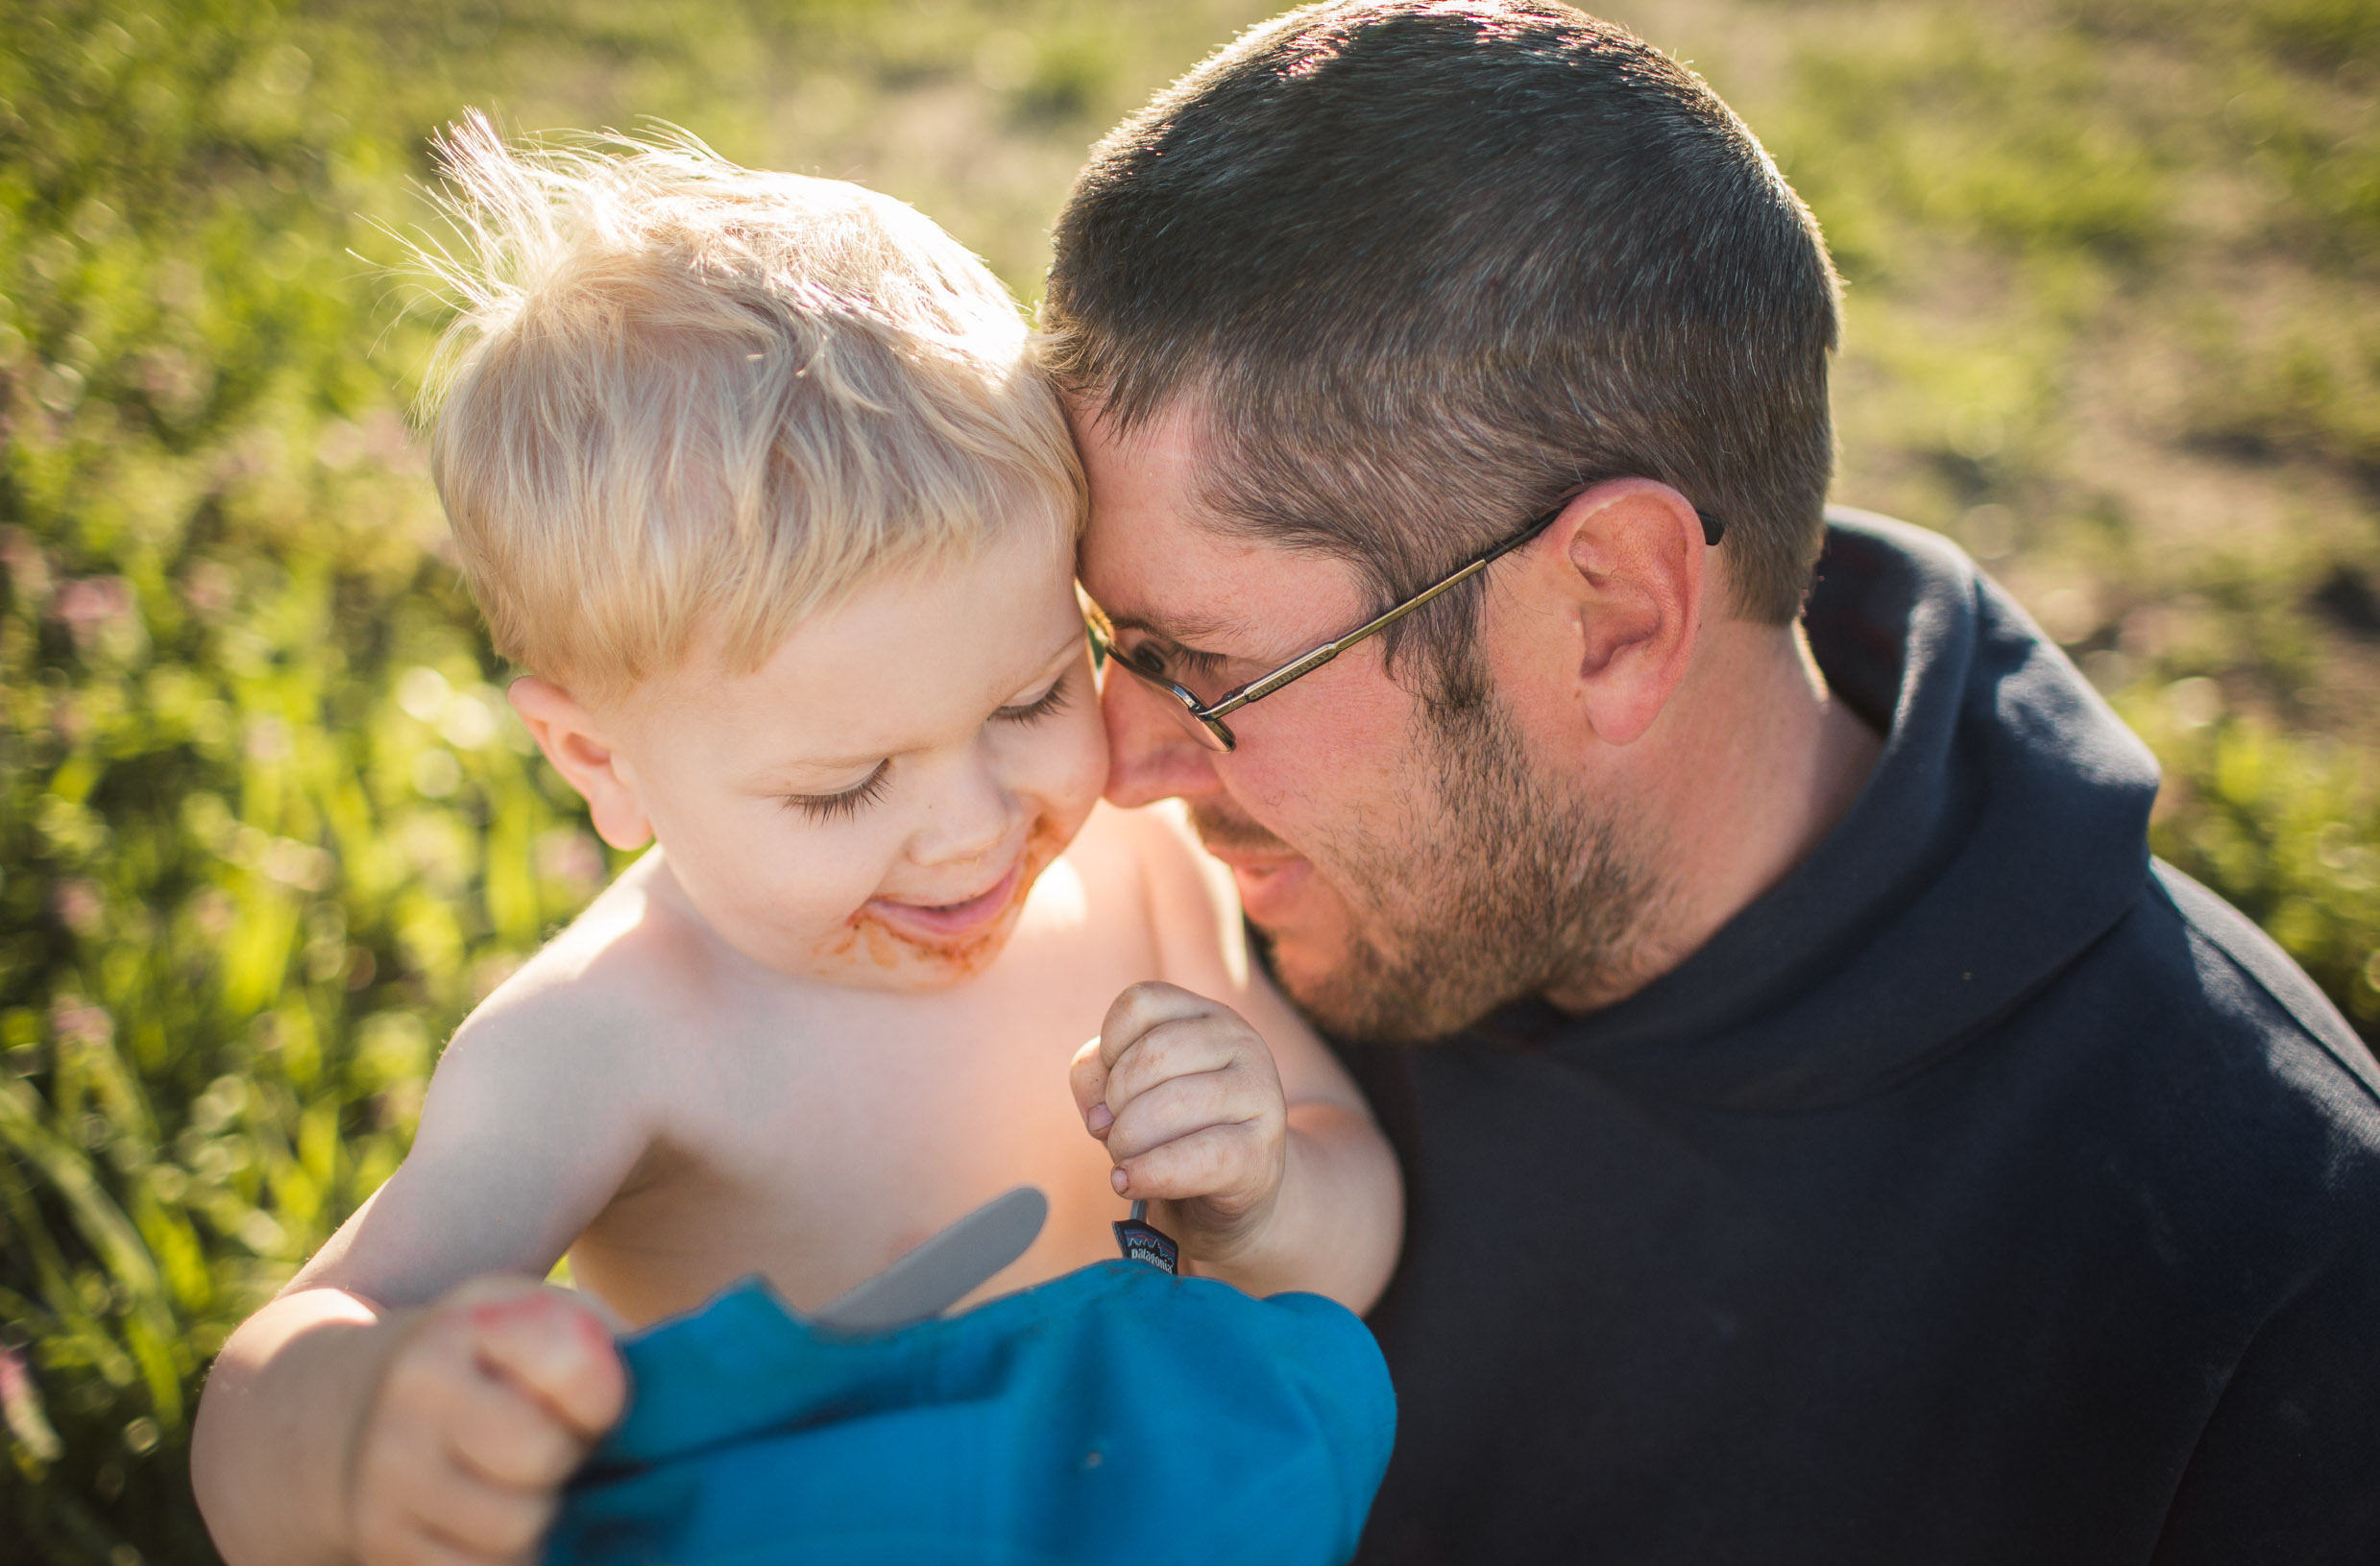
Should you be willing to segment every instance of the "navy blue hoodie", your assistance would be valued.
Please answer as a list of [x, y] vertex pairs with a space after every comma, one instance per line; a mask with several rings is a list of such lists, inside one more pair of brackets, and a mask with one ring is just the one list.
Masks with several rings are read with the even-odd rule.
[[1901, 523], [1837, 512], [1807, 620], [1830, 685], [1888, 737], [1855, 807], [1813, 855], [1676, 969], [1625, 1001], [1579, 1018], [1530, 1001], [1422, 1048], [1345, 1048], [1404, 1161], [1411, 1222], [1400, 1272], [1372, 1318], [1401, 1398], [1399, 1441], [1359, 1558], [1367, 1562], [1814, 1564], [2380, 1562], [2380, 1072], [2344, 1022], [2285, 955], [2234, 909], [2147, 853], [2154, 760], [2017, 608], [1945, 541]]

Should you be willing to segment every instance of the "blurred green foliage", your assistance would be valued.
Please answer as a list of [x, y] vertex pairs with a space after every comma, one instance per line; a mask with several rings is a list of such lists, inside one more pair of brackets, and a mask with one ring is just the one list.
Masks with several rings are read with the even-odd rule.
[[[401, 1158], [438, 1041], [608, 870], [605, 855], [508, 712], [401, 415], [436, 316], [406, 313], [387, 232], [419, 220], [425, 133], [474, 102], [532, 127], [676, 119], [741, 159], [865, 179], [921, 203], [1030, 294], [1044, 258], [1044, 225], [1091, 137], [1263, 4], [1085, 0], [0, 0], [0, 1555], [113, 1566], [212, 1559], [186, 1493], [187, 1423], [207, 1356]], [[2380, 1033], [2380, 652], [2375, 236], [2380, 236], [2380, 0], [2023, 4], [1979, 24], [1957, 5], [1619, 8], [1641, 32], [1693, 56], [1761, 130], [1828, 227], [1853, 286], [1842, 390], [1846, 495], [1951, 529], [1994, 564], [2168, 761], [2155, 845], [2267, 924], [2369, 1036]], [[2283, 519], [2263, 533], [2180, 527], [2190, 486], [2227, 483]], [[2160, 374], [2092, 383], [2135, 352]]]
[[2341, 1000], [2369, 1039], [2380, 1018], [2380, 779], [2369, 760], [2333, 742], [2292, 737], [2256, 719], [2222, 716], [2220, 687], [2208, 676], [2188, 676], [2159, 689], [2131, 691], [2119, 700], [2119, 711], [2158, 751], [2169, 777], [2151, 831], [2152, 847], [2165, 858], [2223, 895], [2271, 932], [2329, 995]]
[[[1059, 138], [1058, 176], [1119, 100], [1125, 17], [1045, 8], [1030, 36], [988, 7], [917, 30], [862, 4], [718, 5], [690, 29], [685, 9], [652, 5], [6, 1], [0, 15], [0, 1403], [10, 1461], [0, 1472], [0, 1556], [117, 1565], [213, 1558], [187, 1494], [186, 1437], [204, 1365], [225, 1337], [402, 1157], [438, 1040], [608, 874], [607, 856], [506, 706], [402, 414], [435, 321], [409, 318], [387, 230], [418, 220], [426, 132], [474, 101], [534, 113], [507, 84], [569, 63], [580, 125], [668, 113], [737, 148], [780, 91], [801, 96], [807, 121], [848, 128], [823, 154], [867, 165], [870, 96], [896, 88], [989, 93], [997, 125]], [[994, 207], [1012, 276], [1033, 265], [1052, 180], [978, 179], [967, 210], [1031, 187], [1031, 222]]]
[[1847, 282], [1845, 349], [1835, 388], [1844, 449], [1837, 496], [1951, 531], [2003, 579], [2158, 752], [2167, 771], [2151, 845], [2265, 924], [2368, 1039], [2380, 1037], [2380, 0], [2023, 0], [1986, 14], [1951, 4], [1742, 8], [1701, 35], [1701, 65], [1747, 114], [1823, 224]]
[[57, 1559], [206, 1559], [182, 1466], [197, 1376], [223, 1337], [401, 1158], [434, 1042], [502, 964], [585, 898], [603, 863], [504, 707], [453, 573], [434, 552], [440, 523], [395, 406], [415, 332], [386, 338], [365, 268], [346, 252], [355, 214], [400, 169], [385, 144], [339, 119], [285, 16], [267, 5], [201, 3], [143, 15], [123, 8], [12, 7], [0, 63], [0, 408], [8, 442], [0, 488], [0, 1306], [19, 1377], [0, 1530]]

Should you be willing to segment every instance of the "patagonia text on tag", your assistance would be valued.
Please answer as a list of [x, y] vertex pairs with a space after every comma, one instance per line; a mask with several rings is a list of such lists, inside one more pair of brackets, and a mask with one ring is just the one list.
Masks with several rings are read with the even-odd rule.
[[1112, 1224], [1124, 1259], [1151, 1264], [1171, 1275], [1179, 1275], [1178, 1247], [1172, 1239], [1135, 1216]]

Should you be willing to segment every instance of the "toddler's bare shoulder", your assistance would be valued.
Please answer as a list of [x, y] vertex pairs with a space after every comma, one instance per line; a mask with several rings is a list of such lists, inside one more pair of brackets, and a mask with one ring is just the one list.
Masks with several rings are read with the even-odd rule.
[[1102, 801], [1093, 811], [1067, 856], [1084, 854], [1129, 867], [1129, 873], [1141, 879], [1188, 871], [1205, 857], [1181, 801], [1170, 799], [1143, 807], [1122, 809]]
[[1236, 925], [1238, 917], [1237, 896], [1228, 870], [1203, 851], [1182, 802], [1170, 799], [1133, 810], [1113, 812], [1124, 821], [1148, 896], [1159, 919], [1189, 918], [1202, 922], [1225, 915]]
[[1093, 915], [1112, 920], [1130, 909], [1146, 908], [1150, 900], [1152, 859], [1164, 859], [1179, 853], [1178, 846], [1168, 846], [1177, 827], [1166, 818], [1178, 813], [1168, 804], [1133, 809], [1121, 809], [1103, 802], [1098, 804], [1063, 857], [1081, 880], [1086, 901]]
[[[1233, 968], [1243, 961], [1238, 898], [1227, 870], [1202, 850], [1180, 802], [1170, 800], [1128, 811], [1101, 804], [1082, 835], [1085, 840], [1100, 832], [1098, 849], [1122, 891], [1126, 888], [1157, 944], [1172, 960], [1192, 952]], [[1202, 972], [1208, 961], [1191, 964]]]
[[483, 1057], [491, 1070], [567, 1068], [572, 1072], [630, 1069], [650, 1058], [654, 1040], [683, 1033], [707, 998], [700, 971], [703, 955], [674, 914], [642, 896], [624, 877], [485, 999], [458, 1030], [446, 1057]]

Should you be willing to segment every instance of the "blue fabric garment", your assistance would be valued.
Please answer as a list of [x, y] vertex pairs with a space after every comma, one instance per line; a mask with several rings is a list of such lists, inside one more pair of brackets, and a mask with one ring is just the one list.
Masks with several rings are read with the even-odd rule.
[[1393, 1442], [1396, 1405], [1384, 1363], [1367, 1327], [1335, 1302], [1303, 1293], [1255, 1300], [1227, 1286], [1117, 1260], [951, 1317], [868, 1337], [837, 1334], [796, 1317], [756, 1280], [622, 1343], [634, 1388], [630, 1409], [570, 1489], [546, 1548], [547, 1566], [701, 1566], [781, 1561], [857, 1566], [1036, 1566], [1231, 1561], [1246, 1566], [1336, 1566], [1351, 1555]]

